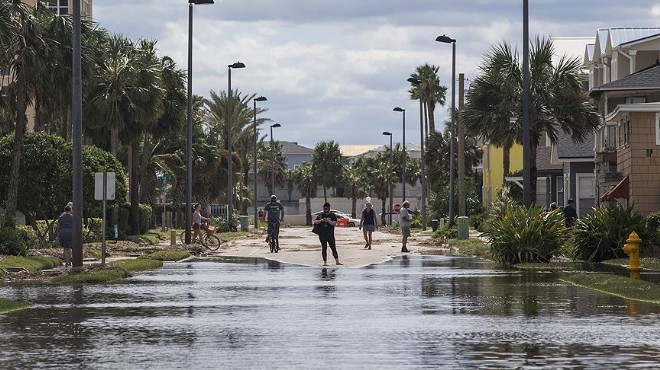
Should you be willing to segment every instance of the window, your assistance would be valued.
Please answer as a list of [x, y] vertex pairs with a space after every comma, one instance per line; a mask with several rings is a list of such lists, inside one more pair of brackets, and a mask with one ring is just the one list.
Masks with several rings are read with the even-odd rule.
[[560, 208], [564, 206], [564, 177], [559, 175], [556, 179], [557, 195], [557, 204]]
[[629, 145], [630, 143], [630, 122], [629, 117], [625, 117], [627, 118], [621, 120], [619, 124], [619, 147], [625, 147]]
[[647, 101], [647, 98], [644, 96], [636, 96], [634, 97], [626, 97], [625, 100], [625, 104], [644, 103], [648, 102]]
[[614, 150], [616, 147], [616, 126], [612, 125], [608, 125], [606, 128], [605, 143], [605, 148], [607, 149]]
[[47, 7], [55, 12], [55, 14], [60, 15], [65, 15], [69, 13], [68, 10], [68, 0], [48, 0], [46, 4]]

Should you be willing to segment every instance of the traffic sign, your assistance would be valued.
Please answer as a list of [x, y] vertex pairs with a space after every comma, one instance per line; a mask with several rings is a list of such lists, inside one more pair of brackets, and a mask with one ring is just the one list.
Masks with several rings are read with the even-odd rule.
[[398, 203], [394, 204], [393, 208], [394, 212], [398, 212], [397, 213], [400, 211], [401, 207], [402, 206]]

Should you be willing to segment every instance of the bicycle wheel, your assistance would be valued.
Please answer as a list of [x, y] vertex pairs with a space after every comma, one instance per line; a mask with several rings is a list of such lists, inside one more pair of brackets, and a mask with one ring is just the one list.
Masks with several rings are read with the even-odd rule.
[[179, 236], [180, 242], [185, 245], [185, 229]]
[[205, 243], [207, 248], [212, 251], [215, 251], [219, 249], [221, 242], [221, 240], [215, 235], [210, 235], [205, 238]]

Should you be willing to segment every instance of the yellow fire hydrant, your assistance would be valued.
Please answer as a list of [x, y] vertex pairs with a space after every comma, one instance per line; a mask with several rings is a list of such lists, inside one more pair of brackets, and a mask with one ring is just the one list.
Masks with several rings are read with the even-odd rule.
[[628, 269], [630, 272], [630, 277], [638, 279], [640, 278], [640, 272], [642, 269], [640, 263], [640, 248], [641, 240], [636, 232], [633, 231], [629, 236], [629, 237], [626, 241], [627, 243], [623, 246], [623, 250], [629, 257], [629, 262]]

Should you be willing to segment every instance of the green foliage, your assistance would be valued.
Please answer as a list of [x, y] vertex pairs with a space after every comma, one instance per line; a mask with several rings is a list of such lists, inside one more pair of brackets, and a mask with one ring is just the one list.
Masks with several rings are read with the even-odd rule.
[[144, 258], [142, 259], [124, 259], [115, 261], [109, 264], [112, 267], [116, 267], [124, 269], [128, 271], [135, 271], [133, 272], [151, 270], [157, 268], [162, 267], [163, 263], [162, 261], [153, 259]]
[[459, 254], [467, 256], [473, 256], [483, 258], [490, 258], [491, 254], [489, 246], [485, 242], [478, 238], [471, 238], [466, 240], [452, 239], [448, 239], [447, 242], [451, 248], [457, 250]]
[[190, 256], [190, 252], [187, 250], [175, 250], [171, 251], [160, 251], [148, 254], [138, 257], [140, 259], [149, 259], [161, 261], [177, 261], [181, 260]]
[[648, 215], [647, 215], [645, 223], [646, 235], [648, 243], [654, 247], [660, 247], [660, 212], [654, 212]]
[[28, 249], [32, 247], [38, 247], [40, 244], [40, 240], [37, 234], [33, 228], [29, 226], [26, 226], [18, 225], [17, 228], [22, 235], [26, 242], [27, 246]]
[[525, 262], [547, 262], [558, 253], [568, 235], [563, 225], [563, 215], [558, 211], [546, 212], [540, 207], [527, 208], [519, 205], [506, 204], [503, 210], [503, 214], [494, 220], [488, 230], [483, 233], [490, 240], [492, 256], [498, 261], [513, 264]]
[[616, 275], [606, 274], [583, 274], [574, 274], [561, 278], [561, 280], [580, 286], [585, 287], [609, 294], [629, 299], [648, 302], [660, 303], [660, 286], [655, 283]]
[[[129, 222], [130, 210], [130, 203], [126, 203], [121, 205], [119, 209], [118, 228], [118, 239], [122, 240], [126, 238], [126, 235], [130, 235], [130, 226]], [[152, 208], [149, 204], [139, 204], [140, 220], [140, 234], [144, 234], [148, 232], [153, 223], [152, 216]], [[110, 236], [114, 236], [114, 230], [109, 230], [105, 233]]]
[[632, 231], [636, 231], [644, 243], [645, 226], [643, 217], [634, 210], [632, 205], [625, 207], [618, 204], [595, 209], [593, 213], [577, 220], [575, 224], [570, 255], [573, 259], [599, 262], [608, 259], [625, 257], [622, 247]]
[[0, 255], [7, 255], [22, 256], [26, 255], [29, 237], [24, 229], [8, 226], [0, 226]]
[[228, 220], [221, 218], [215, 219], [217, 218], [213, 218], [212, 223], [216, 228], [216, 233], [228, 232], [232, 232], [237, 231], [238, 224], [238, 220], [237, 218], [233, 218], [229, 220]]
[[19, 310], [25, 309], [29, 307], [29, 306], [26, 302], [16, 301], [9, 300], [4, 298], [0, 298], [0, 313], [6, 313]]
[[440, 227], [433, 233], [433, 238], [448, 239], [456, 239], [458, 236], [458, 228], [456, 224], [452, 225], [450, 225], [447, 223]]
[[422, 228], [422, 222], [420, 218], [413, 218], [411, 221], [411, 228], [420, 229]]
[[51, 284], [74, 284], [97, 283], [108, 283], [116, 281], [129, 276], [128, 273], [124, 268], [116, 268], [95, 269], [79, 273], [74, 273], [66, 275], [61, 275], [56, 277], [51, 280]]

